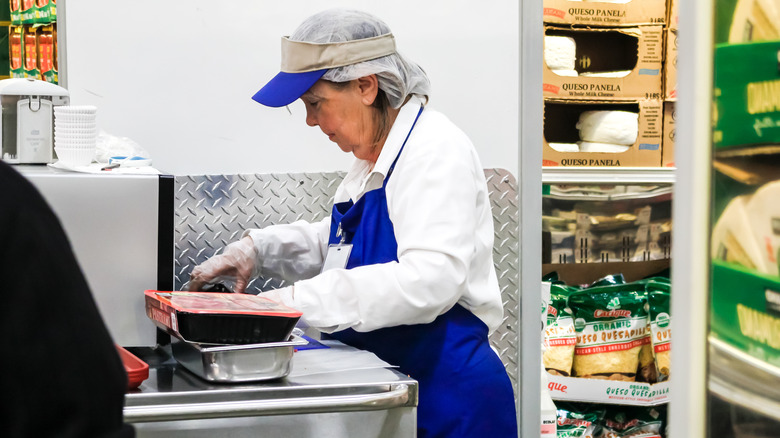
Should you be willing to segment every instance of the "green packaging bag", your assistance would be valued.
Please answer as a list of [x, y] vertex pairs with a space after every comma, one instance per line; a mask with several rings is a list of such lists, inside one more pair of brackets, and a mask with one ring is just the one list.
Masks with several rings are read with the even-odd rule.
[[576, 344], [573, 365], [574, 376], [600, 379], [629, 381], [635, 381], [639, 360], [639, 352], [643, 345], [649, 342], [647, 322], [647, 311], [645, 310], [644, 285], [637, 283], [591, 288], [575, 292], [569, 296], [568, 305], [575, 317]]
[[658, 375], [658, 381], [668, 380], [670, 373], [671, 320], [670, 313], [670, 287], [662, 283], [649, 284], [648, 299], [649, 317], [651, 324], [651, 339], [654, 359]]
[[621, 406], [607, 406], [604, 417], [601, 423], [602, 429], [600, 437], [605, 438], [662, 438], [661, 432], [664, 424], [664, 417], [662, 412], [659, 408], [637, 406], [639, 407]]
[[547, 313], [547, 325], [544, 336], [543, 364], [548, 373], [566, 376], [571, 375], [576, 337], [572, 315], [567, 306], [567, 299], [571, 292], [570, 288], [554, 283], [551, 287], [551, 295]]
[[557, 412], [557, 438], [592, 438], [600, 436], [600, 424], [604, 418], [605, 412], [603, 408], [598, 408], [593, 405], [587, 405], [575, 403], [560, 402], [556, 402]]

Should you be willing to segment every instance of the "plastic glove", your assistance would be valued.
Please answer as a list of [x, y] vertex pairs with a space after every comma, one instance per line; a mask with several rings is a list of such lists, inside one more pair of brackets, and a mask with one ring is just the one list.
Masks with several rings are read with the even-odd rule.
[[234, 292], [243, 293], [251, 279], [258, 274], [256, 267], [257, 251], [251, 238], [247, 236], [226, 246], [222, 254], [214, 256], [194, 268], [190, 276], [189, 291], [199, 291], [207, 284], [225, 281], [235, 282]]
[[265, 297], [277, 302], [285, 305], [289, 307], [293, 307], [294, 303], [294, 285], [278, 289], [268, 291], [260, 293], [259, 296]]

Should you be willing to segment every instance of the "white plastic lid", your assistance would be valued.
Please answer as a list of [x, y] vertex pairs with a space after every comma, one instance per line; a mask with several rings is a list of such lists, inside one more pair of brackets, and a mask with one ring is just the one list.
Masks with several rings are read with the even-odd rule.
[[12, 78], [0, 80], [0, 95], [34, 95], [57, 96], [69, 96], [68, 90], [52, 83], [31, 78]]

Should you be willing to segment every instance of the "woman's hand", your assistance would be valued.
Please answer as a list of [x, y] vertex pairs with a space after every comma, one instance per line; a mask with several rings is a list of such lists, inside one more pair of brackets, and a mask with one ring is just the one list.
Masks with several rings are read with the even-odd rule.
[[192, 269], [189, 285], [189, 291], [199, 291], [206, 284], [219, 282], [227, 280], [235, 283], [234, 292], [243, 294], [249, 282], [256, 273], [255, 271], [257, 252], [251, 237], [247, 236], [226, 246], [222, 254], [213, 257]]

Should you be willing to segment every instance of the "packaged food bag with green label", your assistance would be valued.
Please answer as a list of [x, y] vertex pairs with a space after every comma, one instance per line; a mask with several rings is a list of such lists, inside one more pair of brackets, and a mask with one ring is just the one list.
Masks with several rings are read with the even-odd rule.
[[[659, 382], [659, 376], [656, 364], [655, 356], [653, 351], [651, 321], [649, 314], [649, 308], [646, 302], [645, 309], [648, 313], [648, 317], [647, 322], [648, 326], [646, 335], [647, 337], [646, 343], [642, 345], [639, 355], [639, 363], [636, 380], [641, 382], [654, 383]], [[652, 277], [636, 282], [645, 285], [645, 300], [647, 300], [648, 295], [652, 292], [660, 290], [670, 291], [670, 286], [669, 279], [661, 277]]]
[[601, 424], [601, 438], [662, 438], [661, 432], [664, 421], [664, 417], [661, 409], [654, 407], [644, 407], [640, 406], [636, 407], [614, 405], [606, 407], [604, 418]]
[[557, 438], [595, 438], [599, 436], [601, 431], [600, 423], [602, 422], [605, 412], [603, 408], [596, 408], [595, 405], [587, 405], [575, 403], [557, 402]]
[[668, 379], [670, 374], [670, 352], [671, 330], [670, 303], [670, 289], [665, 285], [659, 283], [655, 285], [656, 289], [649, 292], [648, 297], [649, 316], [651, 323], [651, 339], [653, 350], [654, 359], [658, 373], [658, 381], [663, 381]]
[[573, 289], [557, 284], [552, 284], [550, 294], [550, 300], [547, 311], [547, 325], [544, 336], [543, 364], [548, 373], [570, 377], [572, 366], [576, 337], [573, 318], [567, 306], [567, 299]]
[[568, 304], [575, 319], [576, 342], [573, 365], [573, 375], [580, 377], [611, 380], [635, 381], [641, 347], [650, 341], [647, 335], [647, 312], [644, 307], [644, 285], [639, 283], [590, 288], [572, 293], [569, 297]]

